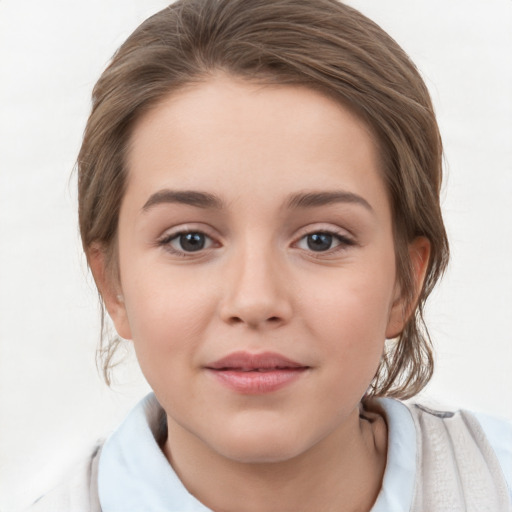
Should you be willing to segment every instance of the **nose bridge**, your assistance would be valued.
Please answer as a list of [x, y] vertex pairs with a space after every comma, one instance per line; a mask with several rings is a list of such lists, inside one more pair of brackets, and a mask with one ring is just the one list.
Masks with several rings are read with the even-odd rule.
[[252, 327], [258, 327], [272, 325], [279, 325], [288, 321], [291, 314], [291, 305], [285, 280], [285, 273], [280, 255], [272, 243], [255, 236], [247, 239], [234, 250], [229, 264], [230, 268], [222, 314], [224, 320], [230, 323], [244, 323]]

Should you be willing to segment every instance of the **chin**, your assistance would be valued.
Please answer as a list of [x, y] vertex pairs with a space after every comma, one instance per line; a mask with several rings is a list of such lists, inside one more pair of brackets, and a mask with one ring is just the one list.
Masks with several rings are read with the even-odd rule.
[[239, 432], [235, 435], [230, 435], [226, 438], [217, 440], [216, 446], [212, 446], [217, 453], [229, 459], [240, 463], [249, 464], [280, 463], [293, 459], [306, 451], [311, 447], [313, 443], [308, 443], [306, 439], [297, 439], [293, 434], [288, 431], [278, 432], [274, 431], [268, 432]]

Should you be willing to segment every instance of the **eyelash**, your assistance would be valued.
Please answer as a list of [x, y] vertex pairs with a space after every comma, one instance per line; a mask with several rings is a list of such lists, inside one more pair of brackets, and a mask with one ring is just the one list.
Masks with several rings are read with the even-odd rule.
[[356, 245], [356, 241], [344, 234], [342, 234], [334, 230], [322, 229], [310, 231], [302, 235], [294, 245], [298, 246], [300, 242], [304, 241], [309, 245], [308, 237], [319, 236], [327, 236], [332, 238], [332, 242], [337, 242], [337, 244], [328, 248], [327, 250], [316, 251], [310, 247], [304, 250], [316, 257], [321, 257], [324, 255], [332, 255], [345, 250], [349, 247]]
[[[213, 238], [200, 229], [182, 229], [180, 231], [168, 234], [157, 241], [157, 245], [163, 247], [172, 254], [181, 257], [187, 257], [203, 255], [214, 246], [220, 246]], [[319, 229], [306, 232], [299, 237], [292, 245], [307, 252], [316, 257], [320, 257], [323, 255], [330, 255], [345, 250], [349, 247], [356, 245], [356, 241], [349, 237], [334, 230], [323, 229]], [[209, 247], [202, 247], [195, 251], [187, 251], [174, 248], [170, 243], [186, 235], [199, 235], [206, 238], [204, 239], [210, 241]], [[334, 247], [330, 247], [326, 250], [315, 251], [309, 247], [309, 249], [298, 247], [299, 243], [304, 240], [308, 244], [308, 238], [315, 235], [326, 236], [332, 237], [332, 240], [339, 242]]]
[[214, 245], [215, 243], [214, 239], [199, 229], [196, 230], [192, 229], [182, 229], [180, 231], [168, 234], [156, 242], [158, 245], [165, 248], [169, 252], [174, 255], [182, 257], [186, 257], [204, 255], [205, 251], [212, 247], [201, 248], [196, 251], [187, 251], [174, 248], [171, 244], [174, 240], [179, 240], [180, 237], [187, 235], [199, 235], [205, 237], [205, 239], [209, 240], [213, 243], [210, 245]]

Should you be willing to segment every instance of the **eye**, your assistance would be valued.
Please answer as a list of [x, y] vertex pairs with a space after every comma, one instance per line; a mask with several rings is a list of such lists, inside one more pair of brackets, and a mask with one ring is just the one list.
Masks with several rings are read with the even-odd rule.
[[213, 244], [213, 240], [204, 233], [197, 231], [189, 231], [185, 232], [175, 233], [164, 238], [160, 241], [160, 245], [165, 246], [174, 253], [187, 253], [198, 252], [202, 250], [210, 248]]
[[347, 237], [335, 233], [319, 231], [319, 232], [309, 233], [301, 238], [297, 244], [297, 246], [301, 249], [317, 252], [326, 252], [330, 250], [347, 246], [354, 245], [353, 241]]

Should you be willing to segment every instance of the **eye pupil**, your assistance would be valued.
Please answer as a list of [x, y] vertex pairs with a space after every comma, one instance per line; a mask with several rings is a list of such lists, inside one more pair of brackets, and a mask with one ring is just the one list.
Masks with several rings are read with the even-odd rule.
[[181, 248], [185, 251], [189, 252], [198, 251], [204, 248], [205, 244], [205, 235], [201, 233], [187, 233], [179, 236], [179, 240]]
[[327, 233], [315, 233], [307, 236], [307, 245], [310, 250], [315, 251], [323, 251], [327, 250], [331, 248], [333, 236]]

